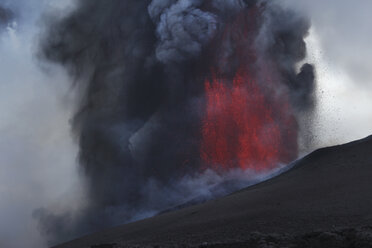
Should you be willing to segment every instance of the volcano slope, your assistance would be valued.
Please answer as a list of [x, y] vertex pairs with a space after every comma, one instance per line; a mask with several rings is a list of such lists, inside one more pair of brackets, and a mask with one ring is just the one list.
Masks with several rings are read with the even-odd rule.
[[343, 145], [321, 149], [316, 151], [296, 162], [292, 169], [270, 180], [245, 189], [225, 197], [194, 206], [133, 223], [124, 225], [76, 240], [56, 247], [60, 248], [113, 247], [294, 247], [372, 247], [372, 136], [362, 140]]

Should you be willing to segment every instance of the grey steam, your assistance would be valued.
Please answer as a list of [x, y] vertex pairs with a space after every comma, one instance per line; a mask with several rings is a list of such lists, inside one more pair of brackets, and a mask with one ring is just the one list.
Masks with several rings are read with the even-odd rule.
[[[39, 57], [43, 60], [62, 65], [68, 72], [80, 97], [73, 121], [73, 132], [79, 144], [80, 171], [87, 188], [87, 203], [76, 213], [56, 214], [48, 208], [36, 210], [34, 216], [39, 219], [43, 232], [51, 243], [60, 242], [104, 228], [149, 216], [202, 196], [206, 198], [211, 197], [211, 192], [219, 191], [218, 195], [230, 192], [234, 189], [244, 186], [240, 179], [230, 187], [237, 169], [222, 173], [207, 169], [200, 155], [201, 145], [201, 124], [204, 117], [205, 93], [204, 81], [210, 76], [210, 67], [216, 67], [226, 79], [232, 76], [243, 62], [238, 55], [236, 40], [232, 38], [227, 42], [219, 42], [224, 36], [226, 28], [239, 16], [254, 15], [244, 19], [256, 23], [246, 45], [256, 52], [251, 66], [259, 68], [268, 61], [273, 65], [275, 79], [280, 82], [280, 87], [271, 91], [288, 93], [293, 116], [311, 112], [315, 104], [313, 94], [315, 86], [313, 66], [309, 64], [299, 65], [306, 55], [306, 46], [304, 41], [310, 25], [307, 19], [291, 11], [283, 9], [273, 1], [241, 0], [125, 0], [79, 0], [75, 9], [65, 17], [47, 19], [48, 26], [42, 39]], [[297, 157], [296, 144], [291, 147], [283, 147], [284, 151], [291, 150], [290, 160]], [[222, 183], [220, 188], [206, 191], [209, 181]], [[265, 178], [247, 172], [250, 184]], [[235, 30], [228, 34], [232, 37], [240, 30]], [[243, 20], [242, 29], [247, 24]]]

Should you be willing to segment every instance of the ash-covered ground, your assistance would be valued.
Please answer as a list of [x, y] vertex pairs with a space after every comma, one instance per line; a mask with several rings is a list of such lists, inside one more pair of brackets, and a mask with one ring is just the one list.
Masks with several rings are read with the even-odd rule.
[[[184, 244], [180, 245], [172, 244], [174, 245], [148, 245], [143, 247], [150, 248], [158, 248], [162, 247], [175, 248], [228, 248], [288, 248], [312, 248], [316, 247], [333, 248], [349, 248], [353, 247], [364, 248], [368, 248], [372, 247], [372, 226], [368, 226], [368, 227], [337, 230], [325, 231], [316, 231], [302, 235], [280, 234], [265, 234], [257, 232], [248, 234], [246, 238], [239, 241], [235, 241], [223, 243], [211, 243], [205, 242], [199, 245], [188, 245]], [[91, 248], [139, 248], [142, 246], [134, 245], [118, 245], [113, 243], [113, 244], [92, 245]]]

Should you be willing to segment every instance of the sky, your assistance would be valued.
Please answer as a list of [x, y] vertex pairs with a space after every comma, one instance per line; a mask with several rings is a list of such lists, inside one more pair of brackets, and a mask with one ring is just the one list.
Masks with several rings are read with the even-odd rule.
[[311, 19], [312, 27], [307, 41], [308, 47], [308, 60], [316, 65], [318, 85], [317, 94], [318, 102], [315, 125], [315, 147], [320, 147], [343, 143], [364, 137], [372, 134], [372, 111], [370, 107], [372, 103], [372, 51], [370, 43], [372, 39], [372, 18], [370, 14], [372, 7], [372, 2], [368, 0], [358, 0], [354, 1], [342, 0], [279, 0], [280, 4], [304, 13]]
[[[45, 11], [58, 8], [62, 11], [68, 10], [73, 1], [59, 0], [0, 0], [0, 4], [12, 8], [16, 14], [15, 22], [11, 23], [0, 34], [0, 221], [0, 247], [13, 248], [27, 247], [32, 248], [47, 247], [38, 231], [36, 222], [31, 216], [35, 209], [56, 204], [59, 198], [64, 197], [69, 200], [63, 205], [58, 204], [54, 209], [70, 207], [72, 203], [78, 205], [83, 194], [83, 186], [79, 180], [77, 169], [77, 144], [70, 130], [70, 120], [73, 114], [76, 98], [69, 79], [62, 69], [41, 63], [36, 57], [38, 38], [43, 30], [42, 15]], [[318, 102], [315, 115], [313, 149], [325, 146], [339, 144], [364, 137], [372, 133], [372, 51], [370, 43], [372, 39], [372, 16], [369, 12], [372, 8], [372, 0], [278, 0], [278, 3], [308, 15], [312, 22], [312, 28], [307, 39], [308, 51], [307, 61], [315, 64], [317, 69], [317, 98]]]

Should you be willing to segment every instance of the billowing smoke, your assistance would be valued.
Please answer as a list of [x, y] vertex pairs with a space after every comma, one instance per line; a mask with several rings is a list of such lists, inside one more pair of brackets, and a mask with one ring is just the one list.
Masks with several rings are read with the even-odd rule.
[[150, 16], [156, 25], [156, 33], [158, 37], [158, 41], [156, 51], [156, 58], [163, 63], [182, 62], [198, 57], [202, 51], [204, 46], [208, 43], [215, 33], [217, 28], [217, 16], [209, 12], [205, 12], [198, 8], [203, 4], [203, 1], [170, 1], [157, 0], [152, 1], [148, 9]]
[[[31, 247], [36, 248], [46, 247], [45, 241], [38, 231], [38, 222], [32, 218], [33, 211], [42, 206], [49, 206], [59, 198], [64, 198], [64, 202], [59, 204], [57, 208], [61, 210], [66, 206], [70, 209], [80, 204], [81, 193], [79, 179], [77, 175], [76, 157], [78, 148], [71, 138], [69, 121], [74, 109], [73, 93], [64, 72], [56, 68], [50, 68], [49, 73], [43, 73], [34, 57], [35, 49], [39, 31], [37, 25], [40, 13], [46, 8], [46, 4], [37, 1], [17, 0], [0, 0], [0, 7], [0, 111], [0, 243], [0, 247], [9, 248]], [[54, 1], [48, 1], [48, 5], [52, 5]]]
[[[277, 171], [280, 164], [289, 162], [298, 156], [297, 140], [299, 133], [297, 118], [300, 114], [312, 112], [314, 104], [314, 70], [311, 64], [298, 64], [306, 57], [306, 45], [304, 41], [310, 26], [308, 20], [269, 1], [243, 0], [226, 1], [216, 0], [135, 0], [119, 1], [79, 0], [75, 10], [66, 16], [45, 18], [49, 25], [41, 42], [40, 59], [64, 65], [74, 82], [74, 89], [79, 92], [79, 102], [73, 121], [73, 131], [80, 147], [80, 170], [87, 188], [88, 200], [79, 211], [58, 214], [46, 208], [35, 211], [34, 216], [39, 219], [43, 230], [51, 242], [58, 242], [106, 227], [149, 216], [201, 196], [199, 187], [208, 189], [202, 196], [220, 195], [222, 190], [208, 190], [210, 186], [229, 179], [229, 175], [237, 175], [233, 171], [242, 170], [249, 182], [234, 184], [234, 189], [266, 177], [260, 174], [273, 170]], [[222, 193], [231, 192], [228, 186]]]

